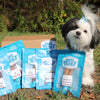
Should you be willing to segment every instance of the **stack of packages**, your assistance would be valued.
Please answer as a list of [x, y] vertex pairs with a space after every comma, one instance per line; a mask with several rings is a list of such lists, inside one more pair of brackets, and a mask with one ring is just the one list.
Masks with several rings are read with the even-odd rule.
[[41, 42], [41, 48], [25, 48], [22, 40], [21, 40], [14, 42], [1, 48], [0, 49], [0, 96], [14, 92], [18, 89], [23, 88], [35, 88], [35, 86], [37, 90], [50, 89], [54, 88], [53, 89], [53, 91], [58, 92], [65, 94], [67, 94], [67, 91], [70, 91], [74, 96], [79, 97], [80, 97], [81, 85], [83, 69], [85, 57], [85, 53], [81, 51], [63, 50], [57, 50], [56, 47], [56, 41], [50, 40], [43, 42]]
[[18, 41], [13, 43], [9, 45], [5, 46], [1, 48], [0, 49], [0, 96], [3, 95], [10, 93], [17, 91], [16, 90], [21, 88], [21, 84], [22, 80], [21, 75], [22, 71], [21, 64], [21, 58], [22, 48], [24, 48], [24, 45], [22, 40], [20, 40]]

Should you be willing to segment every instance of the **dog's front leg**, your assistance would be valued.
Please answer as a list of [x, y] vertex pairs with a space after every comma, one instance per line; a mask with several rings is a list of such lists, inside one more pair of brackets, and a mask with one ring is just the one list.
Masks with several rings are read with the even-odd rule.
[[83, 73], [82, 84], [85, 85], [94, 86], [94, 81], [91, 75], [95, 70], [93, 56], [93, 52], [86, 52], [86, 57], [84, 67]]
[[89, 75], [84, 75], [84, 74], [83, 72], [82, 84], [85, 85], [92, 86], [93, 88], [94, 84], [94, 80], [92, 79], [91, 75], [87, 74]]

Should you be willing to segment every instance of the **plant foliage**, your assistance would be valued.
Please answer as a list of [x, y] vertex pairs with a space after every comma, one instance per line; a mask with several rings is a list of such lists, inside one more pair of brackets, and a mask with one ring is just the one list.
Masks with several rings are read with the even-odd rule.
[[[9, 31], [13, 31], [28, 32], [46, 32], [55, 33], [59, 32], [59, 31], [62, 27], [65, 22], [69, 19], [76, 16], [79, 17], [81, 17], [82, 14], [80, 8], [82, 3], [78, 2], [83, 0], [50, 0], [0, 0], [0, 26], [0, 31], [4, 31], [5, 30]], [[1, 17], [1, 16], [5, 16], [3, 17]], [[4, 22], [5, 21], [7, 22]]]

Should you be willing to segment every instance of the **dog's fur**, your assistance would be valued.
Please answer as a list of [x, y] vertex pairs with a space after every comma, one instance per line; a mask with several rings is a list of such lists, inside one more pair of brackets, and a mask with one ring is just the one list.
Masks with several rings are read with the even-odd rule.
[[81, 21], [79, 18], [75, 18], [71, 19], [65, 23], [62, 29], [62, 36], [63, 36], [65, 40], [67, 45], [66, 45], [65, 49], [81, 50], [85, 52], [86, 54], [85, 62], [84, 66], [83, 75], [82, 84], [92, 86], [94, 86], [94, 82], [91, 76], [91, 73], [93, 73], [95, 69], [94, 64], [93, 55], [93, 51], [95, 47], [99, 42], [99, 32], [96, 26], [96, 22], [100, 20], [100, 19], [96, 14], [92, 13], [91, 8], [92, 10], [93, 6], [89, 6], [86, 5], [82, 6], [82, 11], [85, 17], [85, 18], [89, 18], [86, 20], [88, 21], [82, 22], [82, 18]]

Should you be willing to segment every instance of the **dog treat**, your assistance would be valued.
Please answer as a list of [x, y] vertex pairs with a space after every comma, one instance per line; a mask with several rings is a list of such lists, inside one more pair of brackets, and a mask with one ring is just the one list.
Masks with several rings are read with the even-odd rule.
[[20, 66], [16, 64], [15, 64], [11, 66], [11, 73], [13, 77], [14, 81], [18, 78], [21, 77], [21, 73], [22, 71], [20, 67], [19, 69]]
[[22, 63], [23, 61], [22, 66], [22, 70], [23, 68], [22, 73], [22, 88], [34, 88], [36, 85], [36, 53], [35, 55], [36, 49], [34, 49], [30, 48], [32, 49], [26, 48], [24, 50], [23, 48], [22, 57]]
[[69, 69], [65, 68], [64, 73], [62, 80], [62, 86], [72, 86], [72, 75], [73, 69]]
[[23, 41], [22, 40], [18, 40], [20, 41], [17, 41], [13, 43], [6, 46], [2, 47], [3, 48], [6, 50], [10, 65], [11, 73], [11, 74], [13, 77], [14, 83], [15, 81], [16, 89], [17, 89], [21, 88], [22, 78], [21, 79], [22, 73], [22, 68], [21, 63], [22, 65], [21, 61], [22, 55], [22, 50], [24, 47]]
[[1, 71], [0, 73], [0, 88], [5, 88], [5, 85], [3, 77]]
[[54, 82], [54, 76], [55, 72], [51, 71], [49, 72], [51, 73], [46, 74], [45, 79], [45, 85], [50, 82]]
[[36, 65], [33, 66], [34, 72], [32, 79], [32, 82], [36, 81]]
[[53, 91], [58, 92], [65, 94], [67, 94], [67, 91], [69, 91], [76, 97], [80, 97], [81, 87], [82, 77], [84, 64], [85, 58], [85, 53], [82, 51], [66, 50], [67, 51], [66, 54], [59, 54], [58, 57], [57, 61], [57, 65], [55, 73], [54, 83], [53, 87]]
[[0, 96], [8, 94], [16, 91], [15, 86], [15, 82], [14, 84], [13, 78], [11, 74], [11, 72], [9, 62], [7, 54], [4, 49], [5, 48], [0, 48]]
[[26, 72], [26, 77], [27, 79], [31, 79], [32, 80], [31, 83], [36, 80], [36, 65], [32, 65], [34, 66], [30, 69], [27, 69]]
[[65, 69], [64, 74], [65, 75], [72, 75], [73, 69]]
[[36, 58], [37, 62], [37, 67], [36, 82], [36, 89], [40, 90], [45, 89], [51, 89], [54, 81], [54, 77], [56, 66], [57, 52], [57, 50], [53, 51], [49, 51], [49, 49], [47, 48], [43, 48], [45, 49], [42, 48], [40, 49], [36, 49], [36, 54], [37, 60]]
[[0, 78], [2, 78], [2, 73], [0, 71]]

